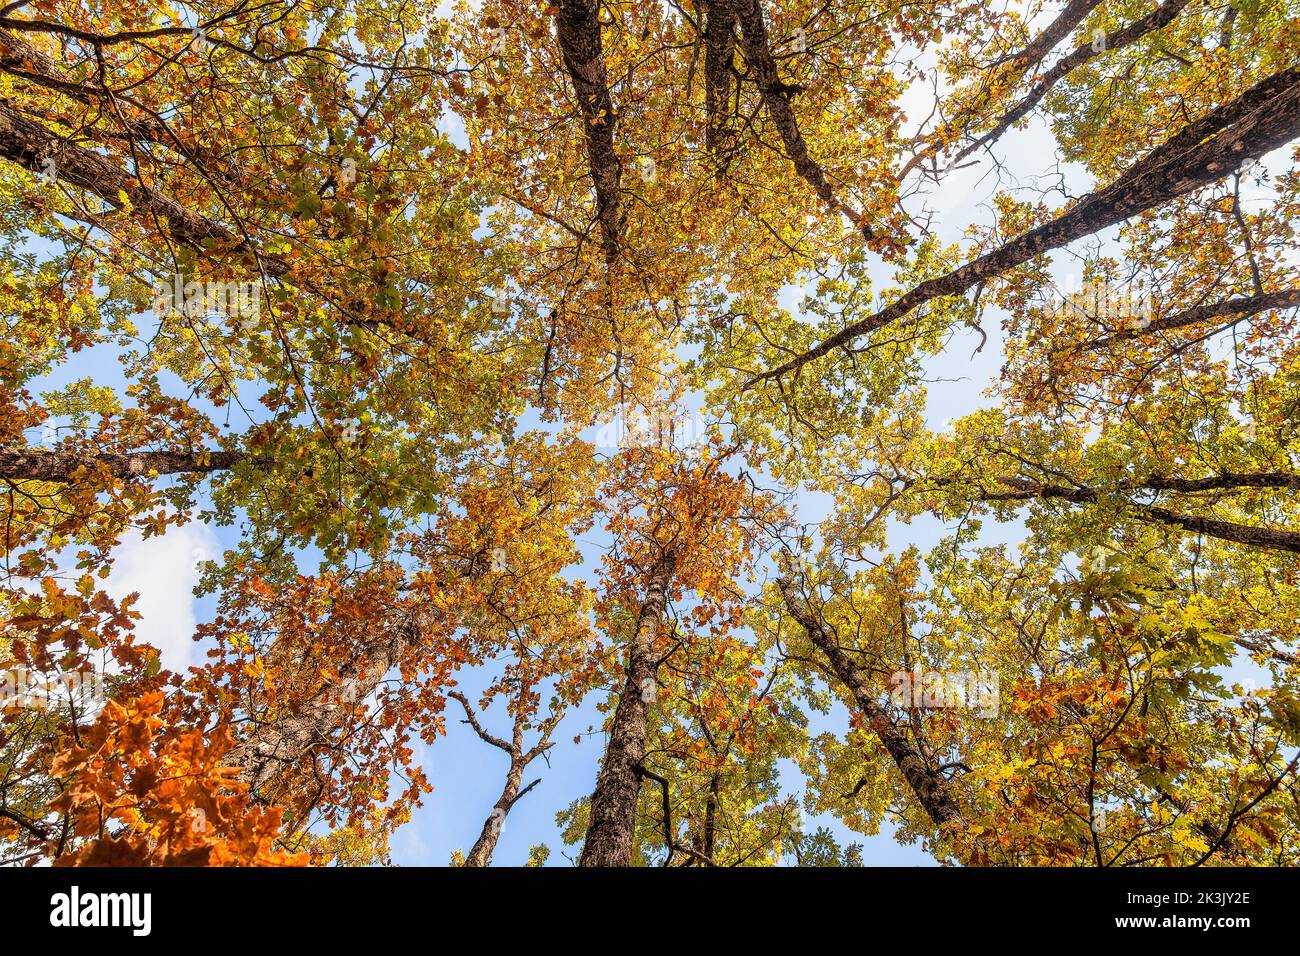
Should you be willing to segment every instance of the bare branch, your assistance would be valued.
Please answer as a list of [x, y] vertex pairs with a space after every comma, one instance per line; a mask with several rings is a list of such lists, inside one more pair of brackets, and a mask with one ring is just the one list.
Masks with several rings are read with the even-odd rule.
[[448, 696], [458, 701], [464, 709], [468, 719], [464, 722], [470, 724], [479, 737], [486, 742], [504, 751], [512, 756], [517, 756], [517, 749], [504, 740], [489, 733], [482, 727], [466, 697], [458, 691], [449, 691]]

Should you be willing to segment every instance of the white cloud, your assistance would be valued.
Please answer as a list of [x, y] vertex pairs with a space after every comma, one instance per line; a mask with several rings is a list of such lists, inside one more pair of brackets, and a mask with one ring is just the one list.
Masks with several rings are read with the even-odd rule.
[[171, 528], [162, 536], [135, 539], [118, 548], [113, 570], [104, 590], [117, 601], [135, 591], [140, 595], [133, 609], [141, 615], [135, 626], [136, 639], [160, 650], [162, 667], [183, 673], [192, 662], [194, 647], [192, 638], [196, 625], [194, 588], [199, 580], [199, 563], [219, 556], [218, 540], [207, 526], [198, 522]]

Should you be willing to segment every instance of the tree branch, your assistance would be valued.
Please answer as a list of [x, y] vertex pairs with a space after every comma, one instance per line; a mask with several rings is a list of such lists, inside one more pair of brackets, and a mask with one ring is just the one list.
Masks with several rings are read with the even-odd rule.
[[1150, 323], [1144, 327], [1135, 327], [1121, 330], [1105, 337], [1094, 339], [1077, 347], [1075, 351], [1095, 351], [1115, 343], [1198, 324], [1224, 316], [1236, 316], [1238, 321], [1268, 310], [1292, 308], [1300, 305], [1300, 287], [1228, 299], [1215, 303], [1193, 307]]
[[[1070, 0], [1052, 22], [1026, 46], [1014, 54], [996, 61], [989, 69], [1017, 74], [1015, 82], [1019, 82], [1020, 76], [1033, 68], [1097, 6], [1100, 0]], [[943, 124], [937, 132], [930, 137], [931, 143], [915, 154], [903, 167], [897, 176], [900, 181], [923, 161], [937, 153], [941, 143], [950, 141], [947, 136], [939, 135], [943, 131], [973, 119], [969, 114], [982, 108], [982, 104], [987, 102], [988, 77], [986, 73], [982, 94], [976, 101], [977, 105], [962, 111], [963, 115]]]
[[176, 451], [97, 454], [7, 448], [0, 450], [0, 478], [54, 482], [69, 482], [78, 470], [84, 468], [91, 472], [104, 465], [113, 477], [123, 479], [144, 477], [151, 474], [202, 473], [229, 469], [249, 456], [239, 452], [201, 450], [188, 452]]
[[[1300, 532], [1281, 530], [1240, 524], [1219, 519], [1192, 516], [1157, 506], [1128, 501], [1123, 505], [1139, 519], [1171, 524], [1199, 534], [1259, 548], [1300, 554]], [[1189, 492], [1243, 488], [1300, 488], [1300, 476], [1284, 474], [1265, 474], [1224, 475], [1201, 479], [1185, 479], [1153, 477], [1141, 482], [1125, 482], [1116, 487], [1119, 491], [1162, 490]], [[1079, 504], [1097, 503], [1103, 499], [1102, 493], [1090, 487], [1047, 484], [1012, 477], [999, 477], [992, 480], [1012, 490], [1004, 492], [981, 492], [975, 498], [980, 501], [1063, 500]], [[954, 483], [950, 478], [936, 482], [939, 486]]]
[[115, 209], [121, 206], [123, 193], [132, 206], [166, 223], [171, 235], [184, 244], [209, 254], [217, 250], [253, 252], [262, 269], [269, 275], [279, 276], [288, 271], [287, 265], [279, 260], [257, 255], [248, 242], [225, 227], [187, 208], [153, 187], [126, 173], [103, 155], [73, 144], [4, 103], [0, 103], [0, 158], [8, 159], [33, 172], [45, 173], [48, 160], [53, 163], [52, 170], [59, 180], [92, 193]]
[[788, 156], [798, 173], [830, 208], [847, 216], [870, 239], [873, 233], [861, 214], [837, 198], [824, 170], [810, 155], [791, 104], [796, 89], [781, 81], [776, 63], [771, 53], [766, 25], [759, 0], [717, 0], [728, 6], [741, 30], [741, 40], [746, 60], [753, 71], [764, 106], [781, 136]]
[[482, 727], [464, 695], [458, 691], [448, 691], [448, 696], [458, 701], [463, 707], [468, 718], [465, 722], [470, 724], [479, 737], [486, 742], [504, 751], [511, 756], [518, 756], [516, 748], [502, 739], [491, 734]]
[[1104, 52], [1115, 52], [1166, 26], [1186, 7], [1190, 0], [1167, 0], [1146, 16], [1124, 27], [1106, 34], [1099, 44], [1092, 39], [1081, 44], [1054, 65], [1030, 92], [1007, 111], [994, 127], [958, 153], [952, 160], [953, 164], [959, 163], [978, 149], [995, 141], [1015, 123], [1028, 114], [1057, 83], [1075, 69]]
[[921, 753], [898, 728], [880, 703], [876, 701], [858, 670], [805, 601], [798, 596], [787, 573], [778, 579], [778, 586], [789, 614], [804, 630], [809, 638], [823, 653], [836, 676], [849, 692], [858, 709], [902, 774], [907, 784], [925, 811], [935, 823], [940, 825], [960, 820], [960, 812], [950, 793], [947, 779], [939, 772], [929, 767]]
[[752, 376], [741, 388], [745, 391], [759, 383], [790, 373], [840, 347], [847, 348], [855, 339], [889, 325], [935, 299], [959, 295], [1034, 258], [1214, 182], [1248, 160], [1256, 159], [1300, 135], [1300, 67], [1292, 67], [1266, 78], [1234, 100], [1211, 111], [1135, 163], [1110, 186], [1090, 194], [1057, 218], [942, 276], [922, 282], [876, 314], [849, 325], [812, 348], [771, 369]]

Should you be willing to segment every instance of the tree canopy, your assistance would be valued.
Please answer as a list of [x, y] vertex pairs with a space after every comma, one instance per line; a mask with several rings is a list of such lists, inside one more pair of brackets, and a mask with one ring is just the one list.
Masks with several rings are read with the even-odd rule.
[[[601, 764], [581, 797], [553, 805], [561, 844], [533, 848], [530, 866], [562, 851], [582, 866], [855, 865], [882, 828], [944, 862], [971, 865], [1263, 865], [1300, 863], [1300, 245], [1300, 6], [1293, 0], [872, 0], [259, 0], [27, 0], [0, 8], [0, 516], [6, 561], [0, 583], [0, 860], [33, 864], [345, 865], [388, 861], [392, 836], [440, 781], [426, 761], [456, 720], [472, 729], [499, 797], [454, 863], [487, 866], [510, 815], [592, 711]], [[138, 601], [109, 587], [125, 546], [197, 523], [215, 530], [220, 552], [200, 555], [198, 662], [175, 670], [138, 635]], [[944, 377], [995, 367], [978, 396]], [[468, 673], [490, 674], [471, 698]]]

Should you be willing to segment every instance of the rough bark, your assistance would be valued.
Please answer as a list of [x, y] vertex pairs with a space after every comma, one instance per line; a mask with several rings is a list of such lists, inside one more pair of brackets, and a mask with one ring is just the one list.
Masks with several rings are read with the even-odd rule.
[[729, 116], [734, 66], [736, 14], [730, 2], [708, 2], [704, 9], [706, 136], [706, 148], [715, 154], [723, 145], [731, 132], [723, 117]]
[[1027, 70], [1035, 66], [1062, 40], [1073, 31], [1092, 10], [1099, 4], [1100, 0], [1070, 0], [1054, 20], [1026, 46], [1009, 59], [1016, 68]]
[[1193, 307], [1152, 322], [1144, 327], [1135, 327], [1124, 329], [1107, 336], [1089, 341], [1080, 347], [1079, 351], [1095, 351], [1115, 343], [1200, 324], [1220, 317], [1233, 316], [1238, 321], [1269, 310], [1300, 307], [1300, 287], [1228, 299], [1219, 302]]
[[870, 687], [834, 637], [797, 593], [790, 578], [784, 576], [777, 581], [787, 610], [825, 657], [833, 673], [849, 692], [858, 710], [902, 774], [908, 786], [932, 821], [939, 825], [960, 820], [960, 811], [949, 790], [948, 782], [941, 772], [931, 767], [921, 752], [896, 725], [883, 706], [873, 696]]
[[[217, 250], [232, 252], [251, 251], [248, 242], [225, 227], [199, 214], [119, 168], [107, 157], [70, 142], [6, 104], [0, 103], [0, 156], [36, 173], [45, 173], [47, 160], [53, 162], [53, 172], [60, 181], [91, 193], [114, 208], [119, 208], [123, 192], [134, 209], [166, 226], [171, 236], [186, 245], [210, 253]], [[268, 257], [257, 257], [267, 275], [282, 276], [288, 269], [284, 263]]]
[[182, 451], [138, 452], [118, 454], [94, 454], [10, 448], [0, 450], [0, 478], [12, 480], [32, 480], [48, 482], [68, 482], [81, 467], [93, 471], [104, 465], [113, 477], [123, 479], [145, 477], [151, 474], [202, 473], [228, 469], [246, 457], [243, 453], [223, 451]]
[[[1157, 475], [1121, 481], [1114, 487], [1121, 492], [1145, 491], [1169, 491], [1185, 493], [1198, 493], [1210, 491], [1228, 491], [1245, 488], [1264, 489], [1300, 488], [1300, 474], [1285, 472], [1226, 472], [1221, 474], [1197, 478]], [[1035, 482], [1028, 479], [1007, 476], [994, 478], [995, 482], [1010, 489], [1006, 492], [989, 493], [986, 498], [1014, 500], [1026, 497], [1045, 497], [1065, 499], [1078, 503], [1089, 503], [1098, 500], [1099, 492], [1095, 489], [1080, 485], [1073, 486]], [[953, 484], [951, 480], [942, 479], [936, 482], [939, 486]]]
[[494, 806], [492, 814], [486, 820], [479, 836], [465, 860], [465, 867], [484, 867], [488, 866], [502, 831], [505, 817], [521, 795], [520, 791], [524, 769], [522, 760], [512, 759], [504, 787]]
[[880, 311], [833, 334], [814, 347], [747, 381], [744, 388], [790, 373], [840, 347], [847, 347], [857, 338], [887, 326], [935, 299], [959, 295], [1032, 259], [1209, 184], [1300, 135], [1300, 67], [1292, 67], [1267, 78], [1237, 98], [1197, 120], [1131, 166], [1111, 185], [1087, 196], [1057, 218], [944, 275], [922, 282]]
[[720, 774], [714, 773], [710, 779], [709, 796], [707, 800], [702, 843], [702, 855], [711, 865], [713, 861], [716, 835], [716, 816], [720, 802], [721, 780]]
[[959, 163], [978, 149], [997, 140], [1015, 123], [1028, 114], [1058, 82], [1075, 69], [1102, 53], [1115, 52], [1168, 25], [1187, 5], [1190, 0], [1167, 0], [1146, 16], [1126, 26], [1106, 34], [1099, 45], [1090, 39], [1081, 44], [1055, 64], [1034, 87], [1030, 92], [1007, 111], [992, 129], [982, 135], [954, 157], [953, 163]]
[[1300, 554], [1300, 532], [1296, 532], [1248, 525], [1216, 519], [1184, 515], [1157, 506], [1135, 505], [1135, 510], [1155, 520], [1174, 525], [1195, 533], [1256, 548]]
[[[1163, 507], [1126, 501], [1125, 507], [1137, 519], [1169, 524], [1206, 536], [1259, 548], [1300, 554], [1300, 533], [1183, 514]], [[1140, 482], [1127, 482], [1117, 486], [1119, 491], [1149, 490], [1191, 493], [1246, 488], [1300, 488], [1300, 476], [1287, 473], [1253, 473], [1249, 474], [1229, 474], [1199, 479], [1153, 477]], [[1009, 490], [1001, 492], [981, 492], [976, 500], [991, 501], [1060, 500], [1080, 504], [1094, 504], [1104, 497], [1099, 491], [1090, 487], [1047, 484], [1012, 477], [1000, 477], [993, 480]]]
[[644, 691], [655, 683], [654, 642], [660, 628], [676, 563], [672, 552], [667, 552], [651, 571], [645, 598], [639, 612], [634, 635], [629, 645], [624, 684], [609, 731], [609, 738], [596, 787], [591, 797], [589, 822], [579, 866], [627, 866], [632, 859], [636, 810], [640, 787], [641, 765], [645, 755], [648, 705]]
[[765, 109], [780, 134], [788, 157], [799, 174], [828, 206], [844, 215], [869, 234], [869, 229], [862, 216], [837, 197], [823, 169], [811, 156], [791, 104], [796, 88], [782, 82], [771, 50], [765, 21], [759, 0], [717, 0], [729, 7], [740, 30], [741, 43], [747, 63], [759, 90]]
[[243, 742], [227, 755], [227, 763], [240, 768], [243, 779], [256, 794], [314, 749], [333, 747], [335, 734], [355, 710], [379, 685], [385, 674], [397, 666], [404, 656], [418, 645], [422, 632], [418, 614], [412, 613], [389, 633], [383, 634], [351, 663], [338, 670], [339, 682], [324, 687], [294, 711], [279, 713], [259, 722]]
[[583, 119], [585, 148], [596, 197], [596, 213], [607, 261], [611, 263], [617, 258], [622, 225], [621, 208], [621, 165], [614, 148], [615, 111], [609, 88], [600, 27], [598, 0], [561, 0], [556, 18], [557, 34], [563, 57]]
[[1153, 475], [1139, 482], [1126, 482], [1120, 485], [1123, 490], [1142, 489], [1190, 493], [1247, 488], [1266, 489], [1300, 489], [1300, 474], [1281, 472], [1227, 472], [1219, 475], [1193, 479], [1174, 476]]

